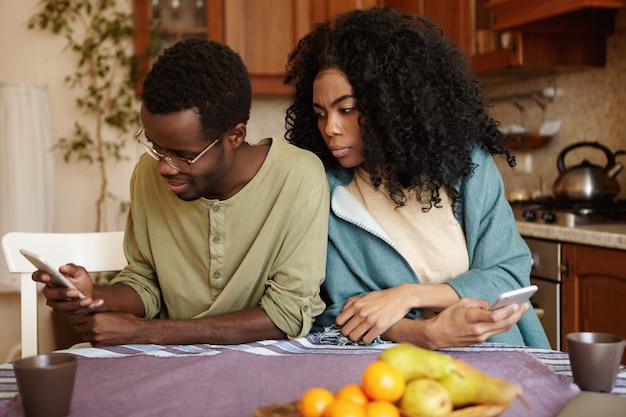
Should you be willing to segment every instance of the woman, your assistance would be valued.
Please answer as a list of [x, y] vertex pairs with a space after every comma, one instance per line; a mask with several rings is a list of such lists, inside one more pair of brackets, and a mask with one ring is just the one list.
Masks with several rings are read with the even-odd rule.
[[548, 348], [548, 341], [536, 315], [526, 302], [491, 311], [487, 307], [502, 292], [529, 285], [530, 252], [517, 231], [509, 204], [504, 197], [502, 180], [490, 154], [503, 154], [512, 167], [516, 160], [507, 152], [496, 122], [490, 118], [462, 53], [443, 38], [440, 29], [420, 16], [405, 16], [391, 8], [355, 10], [319, 25], [301, 40], [289, 57], [285, 82], [295, 87], [294, 101], [287, 111], [287, 141], [318, 154], [326, 167], [332, 195], [326, 280], [323, 289], [328, 308], [316, 323], [318, 329], [340, 325], [342, 334], [354, 341], [370, 343], [378, 337], [396, 342], [405, 341], [432, 349], [475, 344], [486, 340]]

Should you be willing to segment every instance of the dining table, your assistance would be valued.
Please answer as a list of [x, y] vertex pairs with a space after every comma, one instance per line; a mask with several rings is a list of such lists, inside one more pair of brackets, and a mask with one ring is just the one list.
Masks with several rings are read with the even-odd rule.
[[[236, 345], [126, 345], [78, 348], [59, 350], [78, 356], [78, 365], [69, 417], [82, 416], [98, 417], [113, 416], [167, 416], [254, 417], [256, 411], [269, 405], [296, 401], [309, 388], [317, 386], [334, 391], [349, 383], [360, 383], [361, 374], [368, 365], [376, 360], [382, 350], [395, 345], [391, 343], [337, 345], [323, 343], [313, 333], [305, 337], [288, 340], [268, 340]], [[555, 417], [580, 391], [573, 381], [567, 352], [495, 343], [482, 343], [466, 347], [443, 349], [439, 352], [461, 359], [489, 375], [520, 384], [526, 402], [515, 400], [501, 415], [505, 417]], [[23, 412], [11, 363], [0, 364], [0, 416], [22, 416]], [[626, 370], [622, 366], [611, 395], [626, 397]]]

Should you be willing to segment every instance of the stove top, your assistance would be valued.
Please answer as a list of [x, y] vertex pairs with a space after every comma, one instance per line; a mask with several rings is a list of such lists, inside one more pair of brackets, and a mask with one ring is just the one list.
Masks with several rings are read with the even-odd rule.
[[517, 201], [509, 203], [511, 204], [516, 221], [522, 221], [557, 225], [571, 227], [585, 225], [591, 225], [617, 223], [622, 223], [626, 222], [626, 200], [618, 200], [594, 202], [570, 202], [547, 198], [545, 199]]

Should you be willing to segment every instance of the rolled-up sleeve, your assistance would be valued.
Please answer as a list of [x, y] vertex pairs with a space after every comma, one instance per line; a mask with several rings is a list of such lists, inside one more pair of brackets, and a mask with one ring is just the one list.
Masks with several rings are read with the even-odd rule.
[[310, 198], [301, 200], [300, 206], [295, 206], [290, 218], [284, 220], [289, 222], [285, 237], [270, 276], [265, 293], [261, 301], [261, 306], [276, 325], [291, 338], [302, 337], [310, 331], [316, 317], [323, 312], [325, 305], [320, 296], [320, 288], [325, 277], [329, 204], [329, 193], [326, 179], [322, 171], [322, 182], [316, 181], [309, 184]]

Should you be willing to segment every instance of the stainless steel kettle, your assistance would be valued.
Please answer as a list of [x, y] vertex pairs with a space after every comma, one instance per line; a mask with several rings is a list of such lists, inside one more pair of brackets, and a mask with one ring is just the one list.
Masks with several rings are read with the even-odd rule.
[[[557, 199], [582, 202], [603, 201], [611, 200], [619, 194], [620, 186], [615, 177], [622, 169], [624, 165], [615, 162], [615, 157], [620, 154], [625, 154], [624, 149], [613, 153], [605, 146], [597, 142], [578, 142], [563, 149], [557, 159], [557, 167], [560, 174], [553, 185], [553, 195]], [[583, 147], [592, 147], [603, 151], [606, 155], [607, 163], [605, 167], [595, 165], [586, 160], [574, 167], [567, 168], [564, 161], [566, 154], [574, 149]]]

